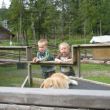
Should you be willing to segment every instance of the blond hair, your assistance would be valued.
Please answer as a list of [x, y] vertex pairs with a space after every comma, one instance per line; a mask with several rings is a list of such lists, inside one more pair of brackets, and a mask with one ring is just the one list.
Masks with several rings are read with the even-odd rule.
[[48, 43], [47, 39], [41, 39], [38, 41], [38, 45], [41, 44], [45, 45], [46, 47], [48, 44]]
[[64, 46], [68, 48], [69, 49], [70, 49], [70, 45], [68, 43], [64, 42], [63, 42], [59, 44], [59, 48], [60, 50], [61, 46]]

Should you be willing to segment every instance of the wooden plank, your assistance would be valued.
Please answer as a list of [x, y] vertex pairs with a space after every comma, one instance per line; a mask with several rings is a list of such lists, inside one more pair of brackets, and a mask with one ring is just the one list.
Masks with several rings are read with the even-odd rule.
[[75, 64], [77, 63], [77, 49], [72, 46], [71, 45], [72, 55], [72, 63]]
[[10, 59], [0, 59], [1, 62], [8, 62], [12, 63], [10, 62], [15, 63], [20, 63], [18, 62], [23, 63], [30, 63], [36, 65], [42, 65], [40, 64], [45, 65], [73, 65], [73, 63], [58, 63], [54, 61], [44, 61], [36, 63], [35, 63], [31, 61], [22, 60], [22, 61]]
[[[20, 52], [22, 49], [24, 51], [25, 49], [26, 59], [27, 61], [31, 61], [32, 59], [32, 47], [28, 46], [0, 46], [0, 50], [16, 50]], [[19, 54], [20, 54], [20, 53], [19, 52]]]
[[76, 76], [80, 77], [81, 76], [80, 71], [80, 48], [75, 48], [77, 47], [72, 46], [73, 54], [73, 62], [74, 60], [73, 65], [76, 66]]
[[8, 49], [21, 49], [32, 48], [29, 46], [0, 46], [0, 49], [6, 50], [5, 49], [7, 50]]
[[31, 47], [27, 47], [26, 50], [26, 55], [27, 61], [31, 61], [32, 59], [32, 48]]
[[61, 107], [63, 108], [55, 107], [51, 107], [37, 106], [27, 105], [23, 105], [9, 104], [0, 104], [0, 110], [88, 110], [86, 109], [75, 109], [69, 108], [65, 108]]
[[104, 43], [102, 44], [86, 44], [76, 45], [72, 45], [72, 47], [75, 51], [76, 49], [77, 56], [76, 54], [77, 58], [76, 56], [77, 62], [77, 67], [76, 65], [77, 69], [77, 74], [80, 78], [81, 77], [80, 70], [80, 51], [81, 49], [85, 49], [90, 48], [88, 49], [96, 48], [100, 49], [98, 48], [110, 48], [110, 43]]
[[32, 64], [28, 63], [28, 82], [30, 87], [32, 87], [32, 82], [33, 84], [32, 77], [32, 70], [31, 65]]
[[106, 48], [110, 48], [110, 43], [104, 43], [102, 44], [85, 44], [77, 45], [73, 45], [73, 47], [78, 48], [102, 48], [100, 47]]
[[27, 75], [24, 81], [21, 86], [21, 88], [24, 88], [28, 80], [28, 75]]
[[77, 73], [78, 77], [81, 77], [80, 70], [80, 49], [78, 47], [77, 52]]
[[32, 82], [33, 84], [32, 77], [32, 71], [31, 64], [44, 65], [48, 65], [46, 64], [51, 65], [74, 65], [70, 63], [58, 63], [54, 61], [45, 61], [37, 63], [34, 63], [31, 61], [26, 62], [28, 63], [28, 78], [29, 86], [32, 87]]
[[57, 107], [75, 108], [91, 108], [106, 109], [110, 109], [110, 92], [109, 90], [103, 91], [105, 90], [79, 90], [75, 89], [71, 90], [67, 89], [49, 89], [31, 88], [18, 88], [12, 87], [14, 88], [8, 87], [0, 87], [0, 103], [5, 104], [5, 103], [12, 104], [18, 104], [31, 105], [40, 106]]
[[39, 64], [37, 65], [41, 64], [39, 65], [43, 64], [46, 65], [44, 64], [49, 65], [73, 65], [73, 63], [71, 61], [70, 63], [68, 62], [64, 63], [66, 62], [62, 63], [64, 62], [60, 63], [55, 62], [57, 61], [42, 61], [37, 63], [33, 63], [32, 61], [29, 63], [34, 64]]

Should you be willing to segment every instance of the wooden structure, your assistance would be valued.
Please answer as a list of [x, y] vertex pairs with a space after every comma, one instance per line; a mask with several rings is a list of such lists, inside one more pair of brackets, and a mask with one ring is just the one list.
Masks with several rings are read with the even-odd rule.
[[29, 82], [29, 86], [32, 86], [32, 70], [31, 65], [33, 64], [38, 65], [42, 65], [40, 64], [45, 65], [71, 65], [76, 66], [76, 76], [81, 77], [80, 68], [80, 62], [81, 64], [80, 60], [81, 56], [80, 53], [81, 49], [95, 49], [93, 48], [98, 49], [102, 48], [109, 49], [110, 49], [110, 44], [108, 43], [104, 44], [88, 44], [76, 45], [72, 45], [72, 53], [73, 61], [70, 63], [64, 63], [60, 64], [53, 61], [46, 61], [38, 63], [34, 63], [30, 60], [32, 60], [32, 48], [27, 46], [0, 46], [1, 51], [2, 49], [5, 50], [5, 49], [8, 50], [26, 50], [26, 59], [28, 59], [24, 61], [18, 60], [14, 61], [16, 60], [12, 61], [14, 60], [10, 60], [8, 61], [13, 62], [18, 63], [16, 62], [27, 63], [28, 65], [28, 74], [23, 83], [22, 87], [24, 87], [26, 82], [28, 81]]
[[[84, 44], [80, 45], [72, 45], [72, 53], [73, 61], [70, 63], [64, 63], [60, 64], [53, 61], [43, 62], [38, 63], [34, 63], [30, 60], [32, 60], [32, 48], [27, 46], [0, 46], [0, 50], [25, 50], [26, 52], [26, 59], [28, 60], [24, 61], [19, 61], [21, 60], [14, 61], [10, 60], [10, 62], [14, 62], [18, 63], [16, 62], [27, 63], [28, 65], [28, 77], [25, 78], [28, 79], [29, 83], [30, 87], [32, 83], [32, 74], [31, 70], [32, 72], [31, 65], [34, 64], [38, 64], [38, 65], [42, 64], [46, 65], [44, 64], [55, 65], [66, 65], [64, 64], [68, 65], [72, 65], [77, 67], [76, 75], [79, 77], [81, 76], [80, 71], [80, 56], [81, 58], [80, 53], [81, 49], [86, 49], [84, 48], [89, 49], [95, 49], [93, 48], [98, 49], [102, 48], [109, 49], [110, 49], [110, 44], [92, 44], [86, 45], [88, 44]], [[27, 81], [26, 79], [25, 81]], [[23, 84], [24, 86], [24, 83]]]
[[[95, 50], [95, 47], [92, 51], [93, 57], [93, 59], [102, 60], [110, 60], [110, 48], [108, 49], [107, 47], [106, 49], [102, 47], [103, 48], [98, 49], [96, 48]], [[108, 43], [109, 45], [110, 41], [110, 35], [103, 35], [101, 36], [93, 36], [93, 37], [90, 42], [91, 43], [98, 44], [102, 45]]]
[[[0, 46], [0, 50], [5, 50], [10, 51], [11, 50], [15, 50], [20, 52], [21, 51], [25, 51], [26, 61], [31, 61], [32, 59], [32, 48], [29, 46]], [[2, 59], [4, 60], [0, 59], [0, 61], [2, 61], [7, 62], [5, 61], [12, 62], [20, 62], [21, 58], [20, 60], [20, 56], [18, 60], [7, 59], [9, 60]]]
[[[75, 65], [73, 64], [77, 65], [74, 63], [57, 63], [54, 61], [43, 61], [38, 63], [34, 63], [31, 61], [26, 62], [28, 63], [28, 79], [26, 80], [25, 81], [23, 84], [24, 84], [24, 86], [27, 81], [28, 80], [29, 84], [29, 86], [32, 86], [33, 85], [32, 76], [32, 65]], [[22, 85], [22, 87], [23, 87], [23, 86]]]
[[93, 55], [93, 59], [104, 60], [110, 60], [110, 48], [104, 49], [106, 48], [102, 48], [98, 49], [93, 49], [92, 53]]
[[15, 37], [15, 35], [7, 29], [2, 26], [0, 26], [0, 39], [3, 39], [1, 40], [6, 39], [12, 40], [13, 37]]
[[[92, 89], [93, 83], [91, 83], [90, 89], [86, 88], [82, 88], [82, 89], [75, 87], [79, 87], [82, 82], [78, 84], [80, 85], [78, 86], [76, 86], [71, 89], [64, 89], [66, 90], [60, 89], [49, 89], [31, 88], [23, 88], [24, 87], [26, 82], [29, 81], [29, 85], [32, 86], [32, 78], [31, 65], [34, 64], [46, 64], [56, 65], [60, 65], [55, 62], [48, 62], [32, 63], [32, 61], [30, 61], [30, 56], [28, 55], [27, 54], [30, 54], [30, 47], [21, 47], [23, 46], [18, 47], [14, 46], [16, 47], [1, 47], [0, 49], [19, 49], [24, 49], [26, 50], [27, 61], [20, 61], [20, 62], [29, 64], [28, 65], [28, 74], [24, 82], [23, 83], [22, 88], [9, 87], [0, 87], [0, 109], [4, 110], [8, 109], [9, 110], [15, 109], [26, 110], [67, 110], [75, 110], [97, 109], [110, 109], [110, 85], [102, 86], [102, 84], [99, 84], [101, 88], [102, 89], [98, 90], [98, 86], [97, 84], [96, 89]], [[74, 45], [72, 46], [73, 52], [72, 50], [73, 57], [73, 61], [72, 63], [68, 63], [68, 65], [73, 65], [77, 66], [78, 70], [78, 77], [80, 77], [80, 50], [86, 48], [102, 48], [100, 47], [106, 48], [110, 48], [110, 44], [102, 45], [96, 45], [92, 44], [90, 45], [86, 45], [82, 44], [84, 45]], [[75, 80], [81, 81], [81, 79], [79, 78]], [[90, 82], [85, 81], [87, 85]], [[65, 63], [64, 63], [61, 65], [65, 65]], [[19, 62], [17, 61], [16, 61], [14, 62]], [[82, 86], [85, 87], [85, 85]], [[104, 86], [104, 90], [103, 88]]]
[[[104, 44], [88, 44], [76, 45], [72, 45], [72, 47], [75, 53], [76, 54], [74, 59], [75, 59], [77, 63], [77, 69], [78, 67], [77, 71], [78, 69], [77, 73], [79, 77], [81, 76], [80, 71], [80, 61], [81, 57], [80, 52], [82, 49], [102, 49], [100, 48], [106, 49], [110, 49], [110, 43], [106, 43]], [[103, 58], [107, 59], [106, 58], [106, 54], [105, 57], [103, 54]], [[109, 58], [110, 60], [110, 56], [108, 56]], [[98, 51], [97, 50], [97, 52], [98, 52]]]
[[7, 110], [5, 109], [12, 110], [49, 110], [77, 110], [78, 107], [78, 110], [98, 109], [106, 109], [106, 110], [110, 109], [110, 91], [89, 90], [84, 90], [68, 89], [62, 90], [64, 89], [49, 89], [31, 88], [18, 88], [12, 87], [14, 88], [8, 87], [0, 87], [0, 109], [3, 110]]
[[81, 58], [79, 57], [81, 57], [80, 53], [81, 49], [91, 49], [95, 48], [99, 49], [103, 47], [104, 48], [110, 49], [108, 48], [110, 48], [110, 44], [102, 44], [104, 45], [96, 44], [83, 44], [81, 45], [72, 45], [72, 57], [73, 61], [70, 63], [60, 63], [60, 64], [53, 61], [46, 61], [38, 63], [28, 62], [28, 77], [29, 75], [28, 79], [30, 87], [32, 84], [32, 70], [31, 65], [33, 64], [42, 65], [40, 64], [44, 65], [42, 64], [46, 65], [44, 64], [49, 65], [71, 65], [76, 66], [76, 76], [81, 77], [80, 66], [81, 61], [80, 63]]

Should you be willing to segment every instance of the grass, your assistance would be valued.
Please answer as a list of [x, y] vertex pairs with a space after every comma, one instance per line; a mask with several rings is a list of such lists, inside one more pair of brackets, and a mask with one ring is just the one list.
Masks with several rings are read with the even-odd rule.
[[84, 71], [98, 71], [96, 70], [100, 71], [104, 71], [105, 70], [110, 71], [110, 65], [104, 64], [81, 64], [81, 70]]
[[[23, 69], [24, 68], [20, 69], [21, 68], [18, 69], [16, 64], [11, 64], [13, 65], [9, 64], [7, 65], [3, 65], [1, 66], [0, 64], [0, 86], [16, 86], [20, 87], [24, 80], [27, 75], [28, 71], [27, 73], [27, 67]], [[39, 66], [33, 65], [32, 64], [32, 69], [33, 77], [41, 77], [40, 70]]]
[[110, 84], [110, 77], [105, 76], [101, 76], [97, 77], [93, 76], [95, 77], [87, 77], [87, 79], [97, 81]]
[[[1, 66], [0, 64], [0, 86], [15, 86], [20, 87], [24, 80], [27, 75], [27, 68], [25, 69], [17, 69], [17, 68], [16, 64], [12, 65], [7, 65]], [[89, 64], [82, 64], [81, 67], [81, 72], [85, 79], [86, 78], [92, 80], [103, 82], [108, 83], [110, 84], [110, 75], [109, 73], [110, 69], [109, 65], [105, 65]], [[36, 65], [32, 65], [32, 69], [33, 77], [41, 77], [41, 73], [40, 66]]]
[[81, 73], [83, 77], [91, 80], [98, 81], [106, 83], [109, 83], [110, 85], [110, 65], [102, 64], [82, 64], [81, 67]]
[[3, 65], [5, 66], [0, 66], [0, 86], [20, 86], [25, 78], [27, 74], [27, 70], [25, 69], [17, 69], [17, 66], [15, 65]]

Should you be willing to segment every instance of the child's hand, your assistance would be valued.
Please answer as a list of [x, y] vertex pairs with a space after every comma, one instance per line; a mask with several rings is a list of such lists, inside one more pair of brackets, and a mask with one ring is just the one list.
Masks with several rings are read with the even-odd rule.
[[39, 62], [39, 59], [36, 57], [34, 57], [32, 61], [35, 63]]
[[61, 63], [62, 61], [61, 60], [56, 58], [55, 60], [57, 63]]
[[70, 63], [72, 62], [72, 59], [66, 59], [65, 62]]

